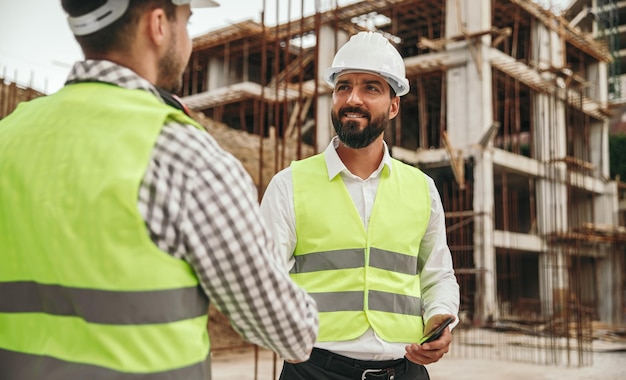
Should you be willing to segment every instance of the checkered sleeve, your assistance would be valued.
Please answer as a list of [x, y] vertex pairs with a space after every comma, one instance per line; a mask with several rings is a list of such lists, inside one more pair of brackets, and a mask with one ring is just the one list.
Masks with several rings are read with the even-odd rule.
[[140, 190], [140, 199], [153, 241], [163, 249], [189, 262], [197, 274], [204, 290], [212, 302], [230, 321], [233, 327], [248, 341], [270, 349], [289, 360], [306, 360], [316, 338], [318, 323], [315, 301], [291, 281], [265, 229], [260, 215], [256, 189], [250, 177], [238, 160], [220, 147], [209, 134], [189, 126], [169, 124], [164, 129], [156, 145], [153, 159]]

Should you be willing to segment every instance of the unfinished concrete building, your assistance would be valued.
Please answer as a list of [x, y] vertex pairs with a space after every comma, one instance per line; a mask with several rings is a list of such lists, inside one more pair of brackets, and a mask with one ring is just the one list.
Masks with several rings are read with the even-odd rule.
[[[384, 135], [394, 157], [418, 167], [435, 179], [446, 210], [448, 237], [462, 294], [461, 321], [455, 342], [464, 342], [462, 332], [513, 326], [535, 337], [549, 337], [548, 343], [521, 342], [518, 346], [537, 356], [536, 345], [553, 347], [574, 346], [580, 356], [565, 361], [583, 366], [592, 336], [592, 320], [615, 326], [626, 322], [626, 234], [618, 219], [618, 185], [609, 178], [608, 145], [608, 105], [611, 53], [606, 45], [529, 0], [371, 0], [327, 7], [282, 24], [269, 26], [262, 21], [245, 21], [196, 37], [181, 96], [192, 109], [233, 128], [259, 137], [258, 184], [261, 194], [270, 178], [262, 170], [279, 171], [290, 161], [324, 149], [333, 133], [330, 118], [331, 89], [322, 80], [323, 70], [330, 65], [335, 51], [356, 31], [373, 30], [388, 36], [404, 57], [412, 91], [401, 99], [401, 112]], [[522, 357], [521, 361], [560, 362], [560, 357]], [[263, 153], [268, 144], [276, 151], [271, 160]], [[485, 331], [470, 338], [475, 342], [487, 340]], [[289, 0], [277, 1], [279, 7], [289, 7]]]

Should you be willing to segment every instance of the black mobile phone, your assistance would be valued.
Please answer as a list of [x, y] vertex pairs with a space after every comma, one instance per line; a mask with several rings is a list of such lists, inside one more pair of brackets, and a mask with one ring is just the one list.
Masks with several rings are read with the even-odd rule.
[[434, 329], [426, 333], [423, 337], [419, 342], [419, 344], [428, 343], [426, 342], [431, 342], [438, 339], [441, 335], [446, 327], [456, 319], [453, 317], [448, 317], [438, 326]]

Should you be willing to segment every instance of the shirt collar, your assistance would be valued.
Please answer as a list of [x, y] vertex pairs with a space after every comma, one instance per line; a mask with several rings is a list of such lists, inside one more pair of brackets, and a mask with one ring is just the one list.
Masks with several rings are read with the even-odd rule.
[[[329, 181], [336, 177], [339, 174], [343, 172], [350, 173], [341, 160], [336, 151], [336, 149], [340, 143], [339, 137], [334, 136], [324, 152]], [[379, 176], [385, 166], [391, 174], [391, 157], [386, 143], [383, 140], [384, 152], [382, 160], [378, 168], [375, 172], [375, 176]]]
[[129, 68], [122, 66], [110, 61], [104, 60], [86, 60], [84, 61], [76, 62], [72, 68], [66, 81], [65, 85], [83, 82], [95, 82], [106, 83], [133, 90], [137, 89], [146, 91], [151, 93], [163, 102], [163, 100], [156, 87]]

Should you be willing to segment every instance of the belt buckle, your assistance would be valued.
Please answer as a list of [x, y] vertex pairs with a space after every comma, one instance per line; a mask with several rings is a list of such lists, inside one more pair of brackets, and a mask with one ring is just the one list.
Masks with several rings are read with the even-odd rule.
[[370, 373], [385, 372], [388, 380], [394, 380], [395, 378], [395, 370], [392, 368], [389, 368], [385, 369], [367, 369], [363, 371], [362, 375], [361, 380], [366, 380], [367, 374]]

